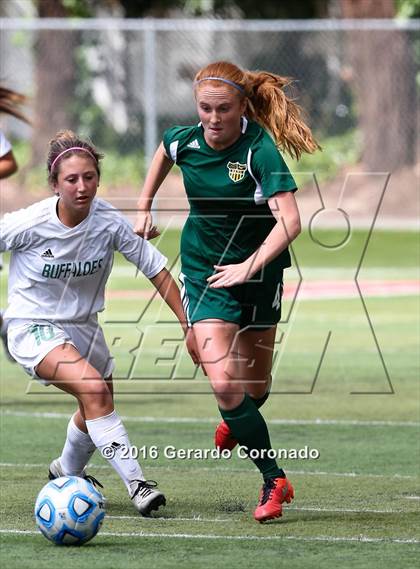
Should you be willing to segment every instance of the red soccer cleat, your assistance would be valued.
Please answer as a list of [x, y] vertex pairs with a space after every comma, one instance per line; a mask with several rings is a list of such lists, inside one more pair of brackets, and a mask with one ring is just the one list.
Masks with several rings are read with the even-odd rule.
[[280, 517], [282, 514], [282, 503], [285, 502], [290, 503], [294, 497], [294, 489], [288, 478], [268, 478], [264, 483], [260, 493], [258, 505], [254, 513], [254, 518], [260, 522]]
[[216, 448], [220, 450], [231, 450], [239, 443], [236, 439], [232, 437], [232, 434], [230, 429], [226, 422], [223, 419], [217, 426], [215, 431], [215, 435], [214, 439]]

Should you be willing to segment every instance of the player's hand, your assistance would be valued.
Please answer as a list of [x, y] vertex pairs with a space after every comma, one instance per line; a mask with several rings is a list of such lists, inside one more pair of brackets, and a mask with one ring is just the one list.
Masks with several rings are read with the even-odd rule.
[[216, 273], [210, 276], [207, 280], [211, 288], [222, 288], [229, 287], [245, 283], [247, 281], [255, 274], [251, 271], [249, 261], [245, 261], [241, 263], [221, 266], [219, 265], [213, 265]]
[[134, 232], [146, 240], [153, 239], [161, 234], [153, 224], [153, 219], [152, 214], [148, 211], [139, 211], [137, 215], [134, 227]]

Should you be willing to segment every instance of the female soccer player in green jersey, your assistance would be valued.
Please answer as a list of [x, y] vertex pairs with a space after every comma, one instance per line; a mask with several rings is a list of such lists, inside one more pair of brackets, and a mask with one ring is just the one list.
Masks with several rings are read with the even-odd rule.
[[200, 122], [197, 126], [176, 126], [167, 130], [151, 164], [138, 204], [139, 212], [135, 230], [148, 240], [158, 235], [150, 213], [153, 197], [175, 162], [181, 169], [190, 206], [190, 213], [182, 233], [181, 254], [184, 310], [195, 334], [201, 363], [210, 381], [223, 419], [216, 429], [215, 445], [222, 449], [232, 449], [238, 443], [244, 447], [263, 476], [264, 482], [254, 516], [260, 522], [281, 516], [283, 502], [290, 502], [294, 495], [293, 487], [270, 453], [271, 445], [267, 426], [259, 409], [268, 398], [271, 381], [272, 357], [277, 324], [280, 319], [284, 269], [291, 265], [288, 245], [300, 233], [300, 219], [294, 196], [296, 185], [279, 151], [283, 150], [298, 158], [302, 152], [313, 152], [319, 147], [301, 116], [300, 108], [287, 97], [283, 89], [290, 80], [270, 73], [244, 71], [229, 62], [215, 62], [200, 70], [194, 79], [194, 90]]

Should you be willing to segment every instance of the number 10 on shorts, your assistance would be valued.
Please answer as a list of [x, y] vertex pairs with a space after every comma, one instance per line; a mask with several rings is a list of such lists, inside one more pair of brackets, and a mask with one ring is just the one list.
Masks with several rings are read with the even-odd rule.
[[54, 337], [54, 331], [53, 326], [49, 325], [40, 325], [34, 324], [30, 329], [31, 334], [33, 334], [37, 345], [39, 346], [44, 341], [51, 341]]

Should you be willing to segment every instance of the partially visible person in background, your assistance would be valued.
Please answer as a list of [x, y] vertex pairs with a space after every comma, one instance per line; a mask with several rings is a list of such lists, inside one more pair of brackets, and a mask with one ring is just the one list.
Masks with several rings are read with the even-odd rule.
[[[29, 120], [26, 116], [19, 108], [27, 102], [26, 96], [4, 87], [0, 86], [0, 113], [11, 115], [29, 124]], [[0, 180], [7, 178], [18, 171], [18, 166], [12, 148], [13, 147], [0, 128]], [[3, 319], [1, 310], [0, 312], [0, 336], [3, 343], [6, 354], [10, 361], [14, 361], [7, 348], [7, 324]], [[0, 271], [3, 267], [2, 258], [0, 254]]]
[[12, 149], [12, 147], [10, 143], [2, 131], [0, 129], [0, 179], [6, 178], [10, 176], [16, 172], [18, 168]]

